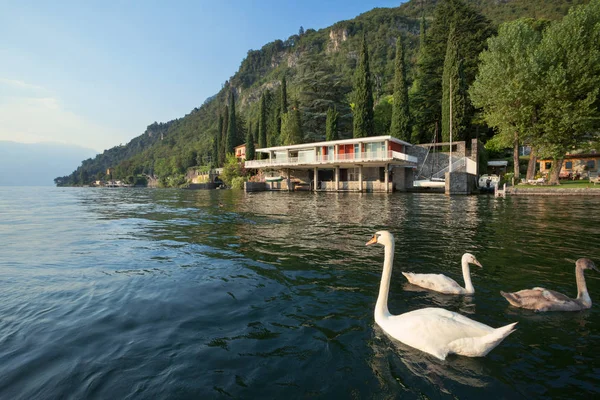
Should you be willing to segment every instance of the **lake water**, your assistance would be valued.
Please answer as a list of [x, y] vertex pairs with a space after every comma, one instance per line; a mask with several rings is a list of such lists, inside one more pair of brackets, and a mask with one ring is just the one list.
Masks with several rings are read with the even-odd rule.
[[[544, 286], [576, 297], [574, 260], [589, 256], [600, 266], [600, 207], [598, 198], [516, 197], [501, 199], [485, 196], [453, 197], [422, 194], [362, 194], [260, 193], [138, 189], [0, 188], [0, 399], [71, 398], [389, 398], [588, 398], [600, 393], [600, 274], [590, 270], [585, 276], [594, 305], [590, 310], [572, 313], [535, 313], [510, 307], [498, 292]], [[374, 323], [373, 314], [383, 263], [382, 246], [365, 247], [373, 232], [387, 228], [397, 237], [389, 306], [393, 315], [428, 306], [445, 307], [497, 328], [518, 320], [517, 330], [483, 359], [451, 356], [444, 362], [389, 339]], [[475, 254], [484, 267], [472, 269], [475, 296], [452, 296], [417, 290], [407, 285], [400, 271], [444, 273], [462, 283], [459, 261], [465, 251]]]

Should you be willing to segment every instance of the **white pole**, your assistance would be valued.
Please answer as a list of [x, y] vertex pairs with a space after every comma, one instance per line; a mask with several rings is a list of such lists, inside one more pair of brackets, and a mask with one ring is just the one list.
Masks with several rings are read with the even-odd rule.
[[450, 94], [449, 105], [449, 110], [450, 118], [449, 122], [450, 142], [449, 164], [449, 172], [452, 172], [452, 122], [453, 118], [452, 107], [452, 99], [453, 95], [452, 90], [452, 81], [450, 80], [449, 90]]

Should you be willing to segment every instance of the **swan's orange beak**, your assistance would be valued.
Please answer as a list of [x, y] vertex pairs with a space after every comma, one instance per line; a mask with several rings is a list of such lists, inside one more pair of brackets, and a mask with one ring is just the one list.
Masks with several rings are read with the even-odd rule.
[[377, 239], [376, 235], [374, 235], [371, 240], [369, 240], [366, 244], [366, 246], [368, 246], [372, 244], [377, 243]]

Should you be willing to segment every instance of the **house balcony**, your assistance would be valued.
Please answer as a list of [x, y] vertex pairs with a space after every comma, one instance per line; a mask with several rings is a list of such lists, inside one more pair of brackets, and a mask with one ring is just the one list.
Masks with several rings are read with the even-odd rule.
[[403, 164], [405, 163], [412, 165], [417, 163], [417, 158], [404, 153], [388, 150], [390, 151], [366, 152], [358, 153], [338, 154], [297, 157], [278, 158], [274, 158], [263, 160], [245, 160], [245, 168], [266, 168], [289, 167], [312, 167], [341, 164], [372, 163], [379, 163], [383, 162]]

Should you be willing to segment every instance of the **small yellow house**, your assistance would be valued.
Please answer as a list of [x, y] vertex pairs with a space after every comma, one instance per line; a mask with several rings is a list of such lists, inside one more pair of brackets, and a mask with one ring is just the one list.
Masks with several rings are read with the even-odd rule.
[[[561, 176], [566, 177], [567, 175], [572, 176], [578, 175], [583, 176], [587, 175], [590, 172], [599, 172], [600, 154], [596, 153], [587, 153], [585, 154], [569, 154], [565, 156], [561, 170]], [[553, 160], [551, 159], [539, 159], [540, 171], [543, 174], [548, 174], [552, 168]]]
[[244, 144], [234, 147], [234, 153], [236, 158], [240, 161], [244, 161], [246, 158], [246, 146], [247, 145]]

